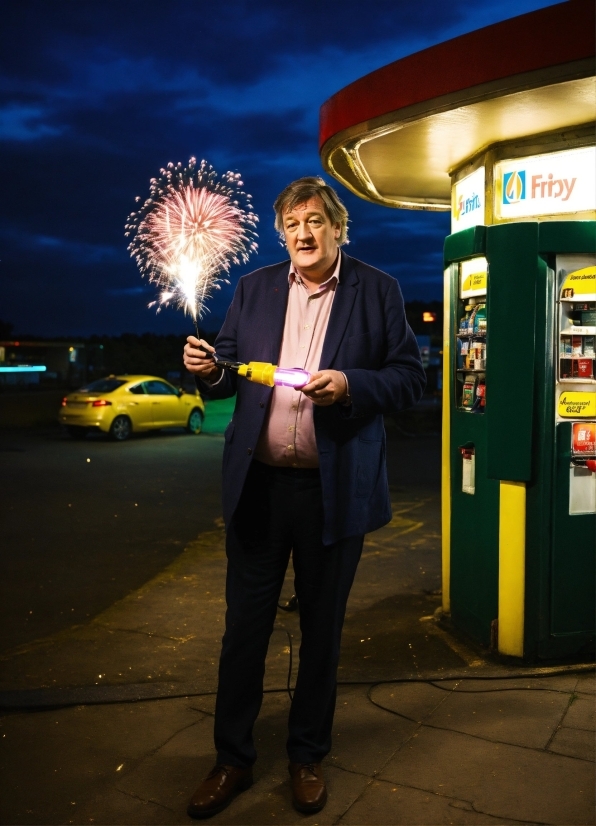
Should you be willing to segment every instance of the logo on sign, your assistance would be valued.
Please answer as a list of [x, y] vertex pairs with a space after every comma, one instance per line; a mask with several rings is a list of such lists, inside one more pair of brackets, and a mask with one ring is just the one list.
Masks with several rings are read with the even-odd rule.
[[468, 197], [460, 195], [455, 210], [455, 218], [457, 222], [461, 217], [481, 208], [481, 203], [480, 196], [475, 193]]
[[564, 178], [555, 179], [553, 174], [549, 173], [545, 178], [543, 175], [533, 175], [531, 181], [531, 197], [534, 198], [561, 198], [562, 201], [567, 201], [572, 193], [576, 182], [577, 178], [568, 179]]
[[545, 176], [541, 174], [532, 175], [529, 195], [526, 194], [526, 170], [511, 171], [503, 174], [503, 189], [502, 198], [503, 204], [515, 204], [527, 198], [532, 199], [559, 198], [564, 202], [568, 200], [573, 191], [577, 178], [555, 178], [552, 172]]
[[503, 204], [514, 204], [526, 198], [526, 174], [525, 170], [511, 172], [505, 173], [503, 179]]

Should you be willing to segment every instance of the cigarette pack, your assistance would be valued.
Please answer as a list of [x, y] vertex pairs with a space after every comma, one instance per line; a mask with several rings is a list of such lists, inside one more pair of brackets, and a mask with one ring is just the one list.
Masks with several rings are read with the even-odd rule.
[[577, 372], [578, 378], [586, 378], [590, 379], [593, 378], [593, 360], [590, 358], [582, 358], [577, 360]]

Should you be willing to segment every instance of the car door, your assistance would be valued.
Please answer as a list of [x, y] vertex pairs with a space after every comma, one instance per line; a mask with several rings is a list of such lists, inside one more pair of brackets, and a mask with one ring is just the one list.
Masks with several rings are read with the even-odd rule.
[[145, 391], [144, 383], [141, 382], [128, 388], [126, 392], [125, 403], [126, 410], [133, 424], [133, 429], [137, 430], [150, 429], [153, 425], [153, 399]]
[[174, 387], [161, 380], [155, 379], [146, 381], [144, 385], [146, 393], [150, 396], [152, 403], [152, 407], [153, 427], [159, 428], [161, 427], [174, 426], [180, 424], [179, 399], [178, 394]]

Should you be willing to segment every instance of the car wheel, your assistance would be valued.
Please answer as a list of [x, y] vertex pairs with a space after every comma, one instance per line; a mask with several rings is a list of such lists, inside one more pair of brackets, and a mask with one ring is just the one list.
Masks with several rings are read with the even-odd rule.
[[109, 433], [112, 439], [118, 441], [124, 441], [128, 439], [132, 432], [132, 427], [130, 419], [124, 415], [118, 415], [112, 422]]
[[70, 437], [74, 439], [84, 439], [87, 435], [88, 431], [86, 427], [80, 426], [67, 426], [67, 432]]
[[187, 430], [189, 433], [196, 434], [200, 433], [203, 425], [204, 415], [200, 409], [195, 408], [190, 413], [187, 425]]

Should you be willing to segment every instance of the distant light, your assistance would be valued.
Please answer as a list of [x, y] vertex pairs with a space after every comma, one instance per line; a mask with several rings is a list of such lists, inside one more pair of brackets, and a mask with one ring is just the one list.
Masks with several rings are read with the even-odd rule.
[[437, 318], [437, 314], [434, 312], [424, 311], [423, 314], [423, 319], [422, 317], [423, 322], [435, 322]]
[[8, 373], [31, 372], [45, 372], [47, 369], [45, 365], [20, 365], [16, 366], [0, 366], [0, 372]]

